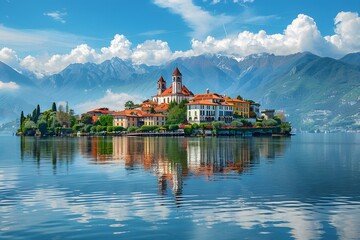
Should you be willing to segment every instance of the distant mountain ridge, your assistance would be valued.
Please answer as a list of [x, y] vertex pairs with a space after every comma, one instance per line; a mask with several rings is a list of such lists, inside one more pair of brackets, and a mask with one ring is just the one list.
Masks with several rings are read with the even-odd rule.
[[[106, 88], [118, 93], [123, 92], [131, 94], [138, 94], [148, 98], [156, 93], [156, 82], [162, 75], [169, 86], [171, 79], [171, 75], [175, 67], [179, 68], [183, 75], [184, 84], [195, 94], [205, 92], [207, 87], [212, 92], [216, 92], [234, 97], [240, 95], [247, 99], [251, 99], [260, 103], [262, 108], [272, 108], [285, 111], [295, 127], [303, 130], [332, 129], [360, 129], [360, 63], [360, 53], [349, 54], [338, 60], [320, 56], [307, 52], [283, 56], [276, 56], [272, 54], [255, 54], [239, 59], [218, 55], [203, 55], [186, 58], [179, 58], [162, 66], [134, 65], [130, 62], [115, 58], [105, 61], [100, 64], [89, 63], [81, 64], [72, 64], [57, 74], [52, 75], [39, 80], [32, 80], [24, 76], [5, 79], [22, 84], [29, 81], [33, 89], [39, 89], [45, 99], [51, 102], [60, 99], [70, 99], [74, 104], [103, 97]], [[0, 67], [0, 78], [9, 74], [9, 69], [5, 69]], [[26, 100], [26, 96], [17, 96], [30, 104], [33, 102]], [[12, 110], [17, 114], [20, 109]], [[1, 98], [0, 103], [6, 103]]]

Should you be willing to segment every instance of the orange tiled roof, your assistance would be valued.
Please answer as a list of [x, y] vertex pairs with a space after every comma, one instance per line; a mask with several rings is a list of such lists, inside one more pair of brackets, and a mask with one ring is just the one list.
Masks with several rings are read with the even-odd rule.
[[[190, 95], [194, 95], [193, 94], [189, 89], [187, 89], [185, 85], [182, 85], [182, 90], [180, 94], [188, 96]], [[166, 96], [174, 94], [172, 92], [172, 85], [169, 85], [171, 86], [164, 91], [164, 92], [157, 96]]]
[[210, 93], [206, 94], [196, 94], [192, 99], [192, 101], [204, 100], [217, 99], [224, 99], [223, 97], [218, 94], [214, 93]]
[[145, 117], [166, 117], [166, 115], [158, 113], [147, 113], [147, 114], [143, 116]]
[[127, 109], [125, 110], [113, 113], [113, 116], [118, 116], [135, 117], [141, 117], [147, 114], [146, 112], [140, 110], [132, 109]]
[[156, 107], [155, 108], [154, 110], [157, 112], [163, 112], [168, 111], [168, 104], [166, 103], [162, 103]]
[[240, 100], [236, 98], [231, 98], [233, 99], [228, 98], [230, 99], [224, 99], [228, 102], [235, 102], [242, 103], [246, 103], [250, 104], [251, 103], [244, 100]]
[[101, 114], [105, 114], [103, 115], [110, 114], [114, 113], [114, 111], [112, 111], [107, 108], [96, 108], [98, 109], [91, 110], [86, 113], [93, 114], [97, 114], [95, 113]]
[[200, 100], [196, 101], [193, 101], [187, 104], [188, 105], [212, 105], [216, 106], [214, 105], [219, 105], [219, 103], [215, 103], [210, 101], [204, 100]]
[[174, 75], [179, 76], [177, 75], [182, 76], [181, 72], [179, 70], [177, 66], [173, 73], [173, 77]]

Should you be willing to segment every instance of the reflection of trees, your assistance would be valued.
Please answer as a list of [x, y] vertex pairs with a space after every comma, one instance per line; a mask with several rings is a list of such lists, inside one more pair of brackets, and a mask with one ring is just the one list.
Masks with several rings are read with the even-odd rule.
[[188, 175], [189, 172], [199, 175], [211, 176], [215, 173], [226, 173], [230, 172], [239, 174], [245, 171], [250, 171], [252, 166], [258, 164], [261, 158], [269, 159], [273, 159], [284, 153], [289, 138], [273, 138], [269, 137], [263, 138], [233, 138], [229, 137], [223, 138], [198, 138], [166, 137], [96, 137], [94, 138], [81, 138], [80, 143], [80, 151], [85, 155], [91, 158], [97, 164], [113, 163], [117, 161], [124, 163], [125, 168], [129, 170], [139, 168], [154, 172], [158, 177], [158, 185], [160, 193], [165, 193], [169, 184], [175, 194], [181, 194], [182, 190], [183, 177]]
[[55, 173], [58, 164], [64, 163], [68, 164], [72, 162], [74, 158], [75, 150], [76, 149], [74, 140], [71, 138], [43, 138], [25, 137], [21, 137], [20, 144], [21, 155], [21, 159], [24, 160], [30, 158], [34, 159], [39, 167], [42, 161], [51, 161]]
[[107, 161], [111, 160], [113, 155], [113, 142], [112, 137], [81, 137], [79, 140], [79, 147], [80, 153], [90, 158], [96, 162], [94, 163], [102, 164], [107, 163]]

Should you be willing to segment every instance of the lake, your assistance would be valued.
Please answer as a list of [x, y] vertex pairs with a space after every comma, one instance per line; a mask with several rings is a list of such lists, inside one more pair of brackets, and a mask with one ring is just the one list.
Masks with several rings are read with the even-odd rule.
[[248, 138], [234, 137], [214, 138], [152, 137], [94, 137], [66, 138], [0, 137], [0, 239], [219, 239], [358, 239], [360, 235], [360, 134], [334, 134], [301, 134], [291, 137], [252, 137]]

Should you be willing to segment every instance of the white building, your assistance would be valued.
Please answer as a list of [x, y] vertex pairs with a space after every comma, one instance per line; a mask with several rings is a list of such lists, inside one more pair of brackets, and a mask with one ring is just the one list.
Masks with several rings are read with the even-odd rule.
[[207, 94], [196, 94], [187, 105], [187, 121], [192, 124], [195, 123], [199, 124], [202, 123], [210, 123], [214, 121], [223, 121], [226, 123], [230, 123], [233, 119], [233, 105], [226, 102], [224, 98], [220, 95], [215, 93], [211, 93], [207, 90]]

